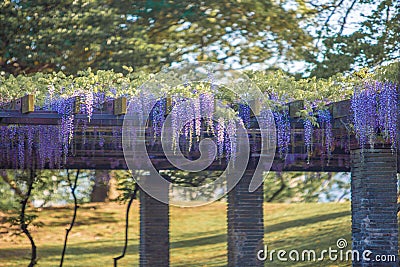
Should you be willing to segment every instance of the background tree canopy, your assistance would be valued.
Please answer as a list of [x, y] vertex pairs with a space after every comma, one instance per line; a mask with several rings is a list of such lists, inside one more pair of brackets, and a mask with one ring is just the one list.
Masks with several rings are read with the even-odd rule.
[[350, 71], [362, 67], [375, 67], [383, 63], [391, 62], [400, 58], [400, 1], [396, 0], [364, 0], [360, 1], [356, 0], [328, 0], [331, 3], [323, 4], [319, 18], [319, 27], [316, 33], [318, 36], [317, 43], [322, 43], [318, 56], [310, 54], [306, 60], [311, 64], [311, 74], [320, 77], [328, 77], [336, 73]]
[[[310, 0], [260, 1], [209, 1], [129, 1], [69, 0], [63, 1], [25, 0], [5, 0], [0, 5], [0, 64], [3, 74], [11, 73], [15, 75], [22, 73], [62, 71], [73, 74], [88, 67], [95, 69], [113, 69], [119, 73], [124, 65], [131, 66], [136, 70], [140, 69], [155, 72], [162, 66], [189, 59], [218, 61], [236, 68], [252, 66], [263, 68], [283, 68], [289, 71], [295, 62], [307, 62], [312, 76], [328, 76], [339, 71], [345, 71], [358, 66], [369, 66], [390, 60], [398, 57], [399, 8], [396, 0], [381, 1], [339, 0], [314, 1]], [[353, 18], [367, 9], [363, 17]]]

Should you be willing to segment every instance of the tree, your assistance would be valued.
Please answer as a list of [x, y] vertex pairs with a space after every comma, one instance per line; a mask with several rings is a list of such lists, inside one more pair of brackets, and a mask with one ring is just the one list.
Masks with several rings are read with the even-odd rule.
[[322, 42], [321, 48], [319, 53], [309, 53], [306, 60], [311, 63], [311, 76], [324, 77], [328, 77], [340, 72], [349, 72], [364, 67], [374, 67], [384, 63], [391, 62], [400, 58], [400, 2], [396, 0], [380, 0], [376, 1], [368, 0], [364, 1], [354, 0], [329, 0], [318, 5], [320, 10], [319, 20], [317, 30], [318, 37], [317, 40]]
[[264, 183], [264, 193], [266, 202], [317, 202], [321, 200], [328, 201], [342, 201], [350, 192], [350, 183], [340, 175], [332, 173], [315, 173], [287, 172], [281, 173], [269, 173], [266, 177]]
[[215, 1], [207, 0], [205, 1], [139, 1], [135, 3], [135, 9], [141, 11], [136, 14], [137, 23], [145, 28], [151, 42], [161, 43], [169, 49], [172, 60], [180, 60], [191, 54], [199, 60], [213, 60], [234, 66], [236, 62], [243, 67], [255, 63], [263, 63], [272, 59], [276, 61], [283, 59], [290, 60], [302, 58], [302, 49], [312, 49], [312, 38], [300, 25], [314, 13], [314, 8], [306, 6], [304, 1], [296, 1], [295, 5], [288, 7], [289, 1]]
[[5, 0], [0, 5], [0, 26], [2, 30], [0, 34], [0, 65], [1, 71], [13, 74], [39, 72], [48, 72], [62, 70], [68, 73], [75, 73], [79, 70], [83, 70], [90, 66], [96, 69], [114, 69], [122, 72], [122, 65], [145, 66], [151, 66], [153, 61], [158, 62], [157, 57], [163, 50], [160, 46], [147, 43], [142, 29], [133, 23], [124, 7], [128, 1], [116, 1], [70, 0], [63, 1], [25, 0]]
[[0, 25], [2, 29], [0, 45], [0, 65], [2, 71], [13, 74], [62, 70], [67, 73], [75, 73], [90, 66], [94, 69], [112, 69], [122, 72], [122, 66], [130, 65], [137, 69], [149, 69], [153, 72], [158, 70], [162, 65], [180, 61], [189, 55], [194, 56], [201, 60], [214, 60], [230, 64], [237, 62], [243, 65], [262, 63], [268, 60], [281, 58], [294, 59], [301, 59], [303, 49], [312, 49], [312, 37], [301, 28], [302, 21], [313, 13], [313, 8], [307, 8], [304, 2], [299, 0], [293, 8], [284, 7], [289, 2], [261, 1], [157, 1], [69, 0], [60, 2], [39, 0], [5, 0], [0, 7]]
[[113, 69], [119, 73], [124, 65], [131, 66], [136, 70], [158, 71], [162, 66], [189, 59], [217, 61], [235, 68], [258, 66], [262, 68], [283, 68], [290, 71], [290, 63], [307, 62], [312, 76], [328, 77], [335, 73], [346, 71], [359, 67], [369, 67], [398, 58], [400, 9], [398, 0], [323, 0], [245, 1], [214, 1], [142, 0], [138, 1], [116, 0], [69, 0], [63, 1], [25, 0], [5, 0], [0, 5], [0, 25], [2, 29], [0, 43], [0, 71], [13, 74], [39, 72], [48, 72], [62, 70], [68, 74], [73, 74], [88, 67], [99, 69]]
[[92, 191], [90, 195], [90, 201], [93, 202], [105, 202], [107, 199], [107, 195], [109, 188], [110, 175], [108, 171], [106, 170], [95, 170], [94, 177], [94, 183]]
[[117, 191], [117, 187], [118, 179], [121, 179], [121, 177], [126, 177], [126, 175], [130, 176], [128, 172], [122, 171], [96, 170], [95, 169], [93, 177], [93, 185], [92, 190], [90, 194], [90, 202], [105, 202], [109, 200], [115, 200], [119, 197], [119, 193]]

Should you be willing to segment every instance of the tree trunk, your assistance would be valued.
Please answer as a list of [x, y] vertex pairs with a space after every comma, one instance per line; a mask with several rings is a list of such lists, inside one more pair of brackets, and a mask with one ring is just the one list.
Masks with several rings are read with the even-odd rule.
[[116, 200], [120, 196], [120, 192], [118, 190], [118, 182], [117, 178], [115, 174], [115, 171], [111, 171], [109, 174], [110, 176], [108, 194], [108, 199], [112, 201], [112, 200]]
[[90, 196], [91, 202], [106, 202], [108, 199], [109, 184], [110, 178], [109, 171], [105, 170], [96, 170], [95, 173], [95, 182]]

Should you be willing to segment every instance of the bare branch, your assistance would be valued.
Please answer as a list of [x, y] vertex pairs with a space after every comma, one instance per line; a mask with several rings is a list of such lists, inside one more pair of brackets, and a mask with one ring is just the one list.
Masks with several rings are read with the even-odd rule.
[[338, 35], [342, 35], [342, 33], [347, 22], [347, 19], [351, 11], [354, 7], [358, 0], [353, 0], [353, 1], [351, 5], [347, 10], [345, 16], [344, 16], [342, 24], [340, 29]]
[[128, 238], [129, 220], [129, 213], [133, 200], [136, 199], [137, 194], [139, 187], [137, 183], [136, 183], [132, 194], [127, 206], [125, 222], [125, 241], [122, 253], [120, 256], [114, 258], [114, 267], [117, 267], [117, 261], [125, 256], [128, 244]]
[[71, 192], [72, 195], [74, 200], [74, 211], [73, 215], [72, 220], [69, 227], [66, 229], [66, 233], [64, 243], [60, 264], [60, 267], [62, 267], [64, 259], [67, 246], [68, 236], [74, 225], [76, 219], [77, 211], [79, 207], [77, 202], [77, 198], [75, 192], [77, 186], [77, 182], [79, 177], [80, 170], [78, 169], [76, 173], [75, 180], [73, 184], [70, 178], [69, 170], [67, 170], [67, 178]]
[[36, 265], [37, 259], [37, 249], [34, 241], [28, 229], [28, 223], [26, 223], [26, 207], [33, 188], [33, 184], [35, 179], [35, 172], [36, 171], [32, 170], [30, 172], [30, 176], [28, 182], [28, 190], [25, 196], [21, 202], [20, 223], [21, 229], [23, 232], [28, 238], [31, 244], [31, 259], [29, 264], [28, 267], [32, 267]]

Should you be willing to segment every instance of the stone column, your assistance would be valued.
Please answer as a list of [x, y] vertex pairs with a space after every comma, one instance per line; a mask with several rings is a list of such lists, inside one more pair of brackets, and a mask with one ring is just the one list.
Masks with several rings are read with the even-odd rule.
[[[151, 197], [144, 191], [140, 189], [140, 267], [165, 267], [169, 266], [169, 252], [170, 248], [169, 235], [169, 205], [161, 202]], [[164, 194], [168, 194], [167, 190]]]
[[[351, 151], [352, 160], [351, 173], [351, 183], [352, 235], [353, 249], [358, 251], [360, 256], [360, 261], [353, 261], [353, 266], [398, 266], [397, 262], [398, 258], [398, 232], [397, 209], [397, 153], [392, 153], [391, 149], [364, 149], [362, 152], [359, 148]], [[387, 262], [381, 262], [373, 261], [377, 255], [384, 255], [384, 257], [389, 257], [389, 255], [395, 255], [395, 261]], [[368, 253], [367, 249], [373, 253], [368, 257], [372, 261], [364, 261], [362, 255], [364, 253]]]
[[246, 173], [232, 191], [228, 193], [228, 266], [235, 267], [252, 267], [263, 266], [263, 263], [257, 259], [257, 252], [263, 248], [264, 225], [263, 218], [263, 186], [261, 186], [255, 191], [251, 193], [248, 190], [249, 185], [252, 175], [251, 173]]

